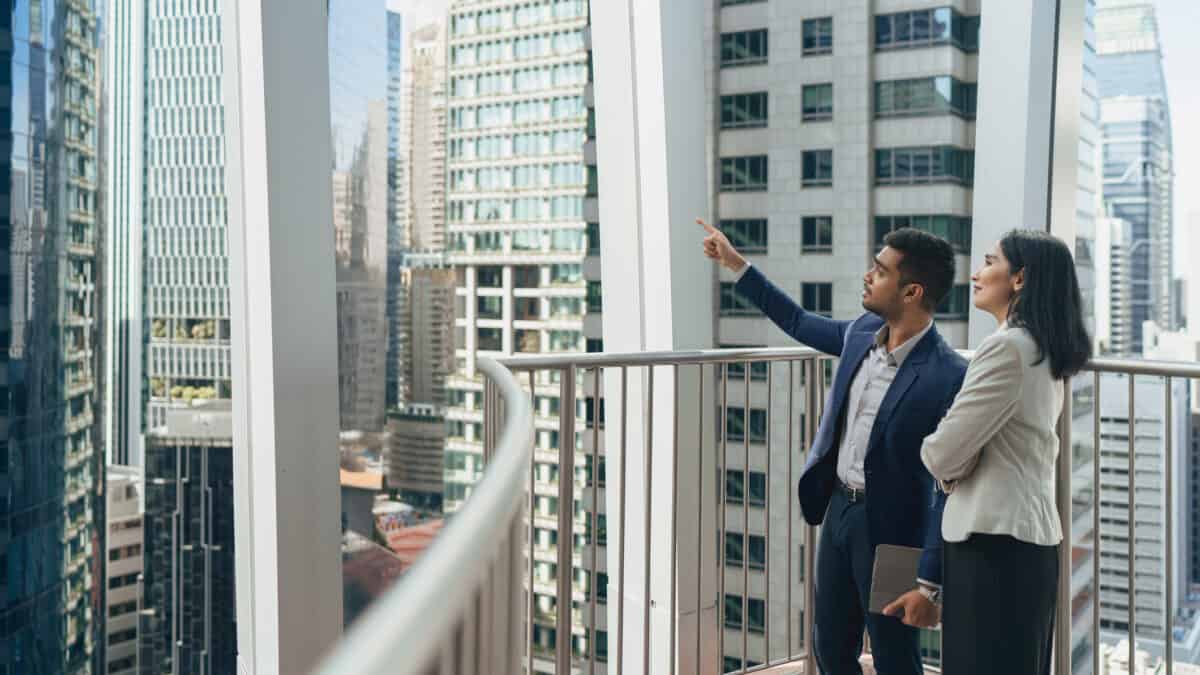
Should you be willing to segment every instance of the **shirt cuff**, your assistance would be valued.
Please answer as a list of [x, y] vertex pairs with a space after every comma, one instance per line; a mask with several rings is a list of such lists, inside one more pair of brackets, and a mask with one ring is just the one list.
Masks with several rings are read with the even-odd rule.
[[735, 273], [734, 278], [735, 283], [741, 280], [741, 279], [751, 267], [751, 263], [747, 261], [741, 269]]
[[917, 577], [917, 583], [922, 586], [935, 590], [942, 590], [942, 585]]

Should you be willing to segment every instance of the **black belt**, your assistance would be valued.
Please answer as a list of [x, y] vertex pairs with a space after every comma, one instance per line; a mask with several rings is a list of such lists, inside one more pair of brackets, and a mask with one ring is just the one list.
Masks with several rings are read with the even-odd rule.
[[840, 480], [837, 480], [837, 488], [846, 498], [849, 502], [854, 503], [865, 501], [866, 497], [865, 490], [851, 487]]

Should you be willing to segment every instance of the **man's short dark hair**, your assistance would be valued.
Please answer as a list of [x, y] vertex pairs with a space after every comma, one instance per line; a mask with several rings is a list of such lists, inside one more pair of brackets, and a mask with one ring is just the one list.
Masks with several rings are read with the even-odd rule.
[[924, 306], [933, 312], [948, 293], [952, 286], [955, 272], [955, 257], [953, 249], [949, 242], [943, 238], [924, 231], [911, 228], [900, 228], [888, 234], [883, 241], [884, 245], [902, 253], [902, 258], [899, 267], [902, 284], [915, 283], [921, 285], [924, 290]]

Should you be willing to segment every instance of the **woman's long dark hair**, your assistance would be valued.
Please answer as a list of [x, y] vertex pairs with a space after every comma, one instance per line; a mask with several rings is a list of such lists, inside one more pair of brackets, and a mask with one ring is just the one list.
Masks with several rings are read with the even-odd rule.
[[1008, 325], [1022, 327], [1030, 332], [1040, 351], [1038, 363], [1049, 358], [1051, 374], [1057, 379], [1069, 378], [1079, 372], [1092, 356], [1091, 340], [1083, 321], [1081, 293], [1070, 248], [1059, 239], [1043, 231], [1019, 228], [1008, 233], [1000, 240], [1000, 248], [1010, 267], [1010, 275], [1024, 270], [1024, 284], [1009, 308]]

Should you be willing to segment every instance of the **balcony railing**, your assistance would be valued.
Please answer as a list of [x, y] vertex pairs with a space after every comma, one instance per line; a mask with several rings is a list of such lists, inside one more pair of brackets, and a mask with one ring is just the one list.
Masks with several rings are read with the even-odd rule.
[[[626, 560], [625, 544], [639, 536], [650, 551], [651, 518], [670, 517], [672, 533], [688, 532], [705, 543], [703, 514], [680, 512], [680, 490], [711, 490], [712, 473], [724, 478], [728, 470], [741, 471], [743, 491], [749, 488], [750, 458], [766, 468], [767, 491], [761, 503], [727, 498], [723, 479], [717, 492], [717, 547], [713, 561], [678, 557], [679, 534], [670, 539], [670, 571], [670, 674], [722, 671], [727, 648], [741, 665], [728, 672], [817, 673], [811, 652], [816, 530], [801, 521], [792, 490], [820, 417], [833, 359], [805, 348], [665, 352], [520, 356], [498, 362], [479, 359], [485, 376], [484, 415], [485, 457], [490, 465], [474, 493], [433, 548], [349, 633], [321, 673], [426, 673], [433, 659], [458, 658], [446, 672], [563, 673], [642, 672], [650, 653], [632, 654], [621, 647], [632, 611], [642, 612], [643, 650], [649, 649], [649, 609], [654, 603], [649, 582], [633, 608], [619, 587], [628, 570], [649, 580], [651, 559]], [[1168, 432], [1150, 450], [1134, 429], [1147, 418], [1134, 378], [1162, 378], [1162, 429], [1172, 429], [1175, 385], [1200, 378], [1200, 365], [1097, 358], [1066, 390], [1065, 411], [1075, 399], [1081, 405], [1059, 423], [1058, 505], [1064, 529], [1056, 623], [1055, 675], [1072, 675], [1072, 645], [1089, 636], [1092, 672], [1099, 672], [1101, 620], [1116, 621], [1110, 612], [1095, 612], [1095, 579], [1102, 579], [1096, 540], [1115, 526], [1101, 527], [1100, 507], [1117, 508], [1110, 495], [1094, 487], [1112, 484], [1113, 434], [1102, 435], [1101, 376], [1127, 379], [1127, 453], [1120, 469], [1128, 471], [1127, 509], [1153, 501], [1163, 507], [1163, 560], [1174, 560], [1173, 453], [1179, 451]], [[560, 539], [586, 525], [585, 532], [598, 532], [597, 509], [603, 503], [608, 522], [631, 526], [606, 542], [617, 547], [616, 569], [600, 569], [604, 544], [588, 537], [583, 546], [550, 547], [556, 563], [555, 598], [575, 598], [579, 609], [542, 615], [529, 590], [547, 591], [547, 583], [531, 562], [548, 558], [533, 536], [527, 509], [536, 513], [524, 480], [534, 481], [531, 390], [557, 386], [560, 399], [559, 439], [583, 435], [581, 447], [597, 467], [604, 433], [617, 429], [624, 440], [628, 426], [674, 425], [674, 448], [653, 447], [654, 454], [670, 452], [671, 464], [656, 462], [645, 468], [673, 467], [671, 511], [641, 513], [644, 523], [627, 522], [626, 443], [603, 449], [605, 456], [621, 455], [616, 476], [609, 466], [608, 483], [621, 485], [615, 499], [603, 499], [596, 481], [555, 480], [558, 501], [556, 520]], [[1104, 634], [1127, 633], [1131, 660], [1139, 638], [1162, 642], [1167, 674], [1173, 669], [1174, 581], [1167, 569], [1144, 569], [1147, 574], [1162, 574], [1166, 583], [1132, 575], [1147, 564], [1134, 548], [1133, 518], [1117, 534], [1128, 537], [1126, 577], [1102, 577], [1130, 608], [1119, 618], [1138, 630], [1104, 626]], [[748, 524], [752, 508], [765, 525], [766, 564], [726, 567], [724, 541], [731, 519]], [[609, 418], [597, 426], [575, 419], [577, 394], [601, 400], [603, 383], [618, 383], [623, 400], [631, 376], [644, 377], [645, 403], [640, 412], [608, 402]], [[676, 610], [685, 592], [690, 606], [714, 608], [718, 664], [706, 663], [700, 651], [682, 656], [682, 645], [707, 644], [698, 621], [679, 626]], [[714, 411], [740, 408], [748, 419], [752, 401], [763, 404], [770, 418], [764, 438], [729, 441], [727, 419], [714, 419]], [[714, 444], [716, 461], [687, 477], [680, 472], [679, 429], [693, 424], [701, 446]], [[687, 369], [699, 374], [699, 389], [715, 391], [715, 401], [697, 396], [700, 410], [680, 410], [680, 374]], [[1148, 487], [1135, 480], [1135, 458], [1148, 452], [1161, 453], [1163, 480]], [[599, 593], [617, 607], [597, 603], [592, 592], [576, 593], [575, 567], [587, 571], [588, 591], [603, 571], [612, 586]], [[672, 409], [655, 411], [656, 375], [661, 388], [672, 377], [676, 396]], [[1139, 590], [1165, 593], [1161, 613], [1148, 612], [1135, 599]], [[761, 619], [751, 613], [746, 589], [767, 588]], [[576, 443], [559, 442], [558, 466], [576, 466]], [[553, 646], [534, 631], [531, 615], [554, 625]], [[599, 613], [607, 614], [607, 644], [596, 645]], [[645, 504], [652, 504], [652, 480], [639, 486]], [[1091, 444], [1072, 445], [1072, 427], [1086, 440], [1090, 426]], [[752, 364], [762, 364], [765, 377], [743, 377]], [[1074, 492], [1071, 483], [1089, 474], [1092, 484]], [[703, 563], [715, 563], [715, 581], [700, 572]], [[1091, 525], [1091, 535], [1073, 538], [1071, 530]], [[1126, 546], [1110, 539], [1101, 544], [1105, 552]], [[571, 642], [583, 626], [586, 648]], [[685, 588], [682, 577], [711, 581]], [[504, 663], [507, 667], [478, 668], [478, 663]], [[505, 432], [495, 444], [502, 412]], [[787, 609], [783, 626], [777, 624], [781, 607]], [[1102, 439], [1106, 482], [1101, 482]], [[1091, 398], [1076, 395], [1091, 385]], [[1091, 579], [1072, 578], [1091, 569]]]

